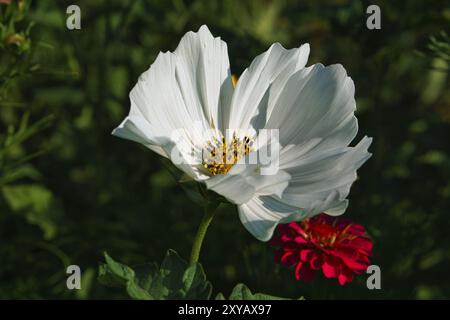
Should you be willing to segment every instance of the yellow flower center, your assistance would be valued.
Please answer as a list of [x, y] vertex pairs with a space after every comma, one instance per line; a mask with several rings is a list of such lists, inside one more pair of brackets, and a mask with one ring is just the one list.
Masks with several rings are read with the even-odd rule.
[[347, 225], [343, 230], [338, 229], [334, 224], [328, 224], [324, 222], [311, 222], [311, 219], [307, 219], [300, 222], [305, 232], [305, 238], [310, 239], [314, 239], [317, 244], [322, 247], [331, 248], [335, 245], [346, 239], [353, 240], [357, 237], [347, 232], [351, 226], [351, 224]]
[[223, 135], [220, 139], [215, 138], [207, 143], [203, 151], [202, 165], [206, 169], [213, 175], [221, 174], [225, 174], [242, 158], [249, 154], [252, 150], [253, 140], [246, 135], [242, 140], [235, 135], [233, 135], [232, 140], [228, 143]]

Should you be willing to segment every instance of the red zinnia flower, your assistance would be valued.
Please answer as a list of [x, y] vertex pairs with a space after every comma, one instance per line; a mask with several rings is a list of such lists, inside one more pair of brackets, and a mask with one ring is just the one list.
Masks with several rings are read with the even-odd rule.
[[370, 263], [368, 258], [372, 253], [372, 241], [367, 237], [365, 228], [346, 219], [334, 218], [322, 213], [312, 218], [299, 222], [292, 222], [288, 224], [279, 225], [271, 243], [276, 249], [275, 259], [285, 266], [290, 267], [295, 266], [295, 275], [297, 280], [309, 281], [313, 279], [316, 270], [321, 269], [326, 278], [337, 278], [341, 285], [352, 281], [354, 274], [361, 274], [365, 272]]

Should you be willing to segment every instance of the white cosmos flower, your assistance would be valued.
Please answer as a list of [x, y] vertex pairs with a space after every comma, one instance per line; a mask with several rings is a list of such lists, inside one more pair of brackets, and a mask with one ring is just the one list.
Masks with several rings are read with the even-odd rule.
[[[308, 43], [289, 51], [276, 42], [265, 52], [255, 58], [249, 67], [242, 73], [234, 89], [226, 43], [219, 38], [214, 38], [206, 26], [202, 26], [197, 33], [189, 32], [183, 37], [174, 52], [160, 53], [149, 69], [143, 73], [130, 93], [131, 111], [124, 121], [113, 131], [114, 135], [140, 143], [162, 156], [170, 159], [188, 175], [237, 205], [240, 219], [247, 230], [260, 240], [265, 241], [270, 239], [277, 224], [300, 220], [324, 212], [330, 215], [340, 215], [346, 210], [348, 203], [347, 197], [351, 186], [357, 177], [356, 170], [372, 155], [367, 151], [372, 139], [365, 137], [354, 147], [348, 146], [357, 134], [358, 126], [355, 114], [354, 83], [340, 64], [325, 66], [318, 64], [306, 67], [310, 48]], [[268, 138], [260, 145], [271, 145], [279, 141], [278, 171], [271, 175], [261, 175], [261, 163], [246, 164], [239, 160], [250, 158], [259, 150], [251, 144], [259, 139], [258, 133], [262, 129], [280, 129], [277, 141]], [[233, 145], [240, 145], [243, 149], [232, 156], [231, 164], [221, 165], [212, 156], [205, 160], [204, 149], [209, 154], [208, 144], [216, 151], [227, 151]], [[180, 139], [190, 146], [191, 152], [179, 148], [180, 142], [173, 139], [175, 130]]]

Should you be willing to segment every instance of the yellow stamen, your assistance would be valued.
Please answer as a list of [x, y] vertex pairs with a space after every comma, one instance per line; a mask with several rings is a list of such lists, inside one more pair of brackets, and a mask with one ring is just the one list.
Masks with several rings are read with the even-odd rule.
[[208, 170], [212, 175], [225, 174], [242, 158], [249, 154], [252, 150], [253, 140], [246, 136], [242, 140], [234, 134], [229, 144], [222, 135], [221, 139], [214, 138], [213, 141], [208, 141], [203, 152], [203, 159], [202, 163], [204, 168]]
[[234, 74], [231, 75], [231, 80], [233, 88], [233, 90], [236, 86], [238, 79], [238, 77]]

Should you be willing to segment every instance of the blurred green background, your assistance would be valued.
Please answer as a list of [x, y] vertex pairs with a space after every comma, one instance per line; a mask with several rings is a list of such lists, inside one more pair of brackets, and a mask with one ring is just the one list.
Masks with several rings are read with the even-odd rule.
[[[382, 267], [382, 289], [370, 291], [366, 288], [364, 276], [341, 288], [335, 279], [325, 279], [320, 275], [313, 284], [296, 283], [292, 271], [275, 265], [269, 244], [257, 241], [243, 228], [233, 207], [221, 207], [207, 234], [201, 257], [202, 263], [215, 291], [229, 292], [236, 283], [243, 282], [253, 290], [286, 297], [327, 298], [450, 298], [450, 101], [449, 78], [450, 48], [448, 33], [450, 8], [445, 1], [378, 1], [381, 11], [381, 30], [367, 30], [366, 9], [373, 1], [267, 1], [202, 1], [198, 0], [100, 1], [13, 1], [0, 0], [0, 298], [54, 298], [83, 299], [128, 298], [124, 290], [103, 287], [96, 279], [97, 269], [105, 250], [118, 260], [130, 265], [151, 261], [161, 261], [167, 248], [173, 248], [186, 259], [203, 210], [188, 198], [154, 153], [137, 144], [111, 136], [112, 129], [119, 124], [129, 110], [128, 94], [140, 74], [152, 63], [159, 51], [174, 50], [183, 34], [206, 23], [214, 35], [222, 37], [228, 44], [232, 73], [239, 75], [255, 57], [276, 41], [292, 48], [309, 41], [311, 47], [310, 63], [342, 63], [355, 83], [360, 131], [357, 140], [364, 135], [373, 136], [372, 157], [359, 171], [360, 178], [352, 189], [347, 217], [366, 226], [375, 243], [372, 263]], [[66, 286], [65, 266], [76, 263], [82, 270], [82, 290], [69, 291]], [[81, 7], [81, 30], [66, 29], [66, 7], [75, 3]]]

